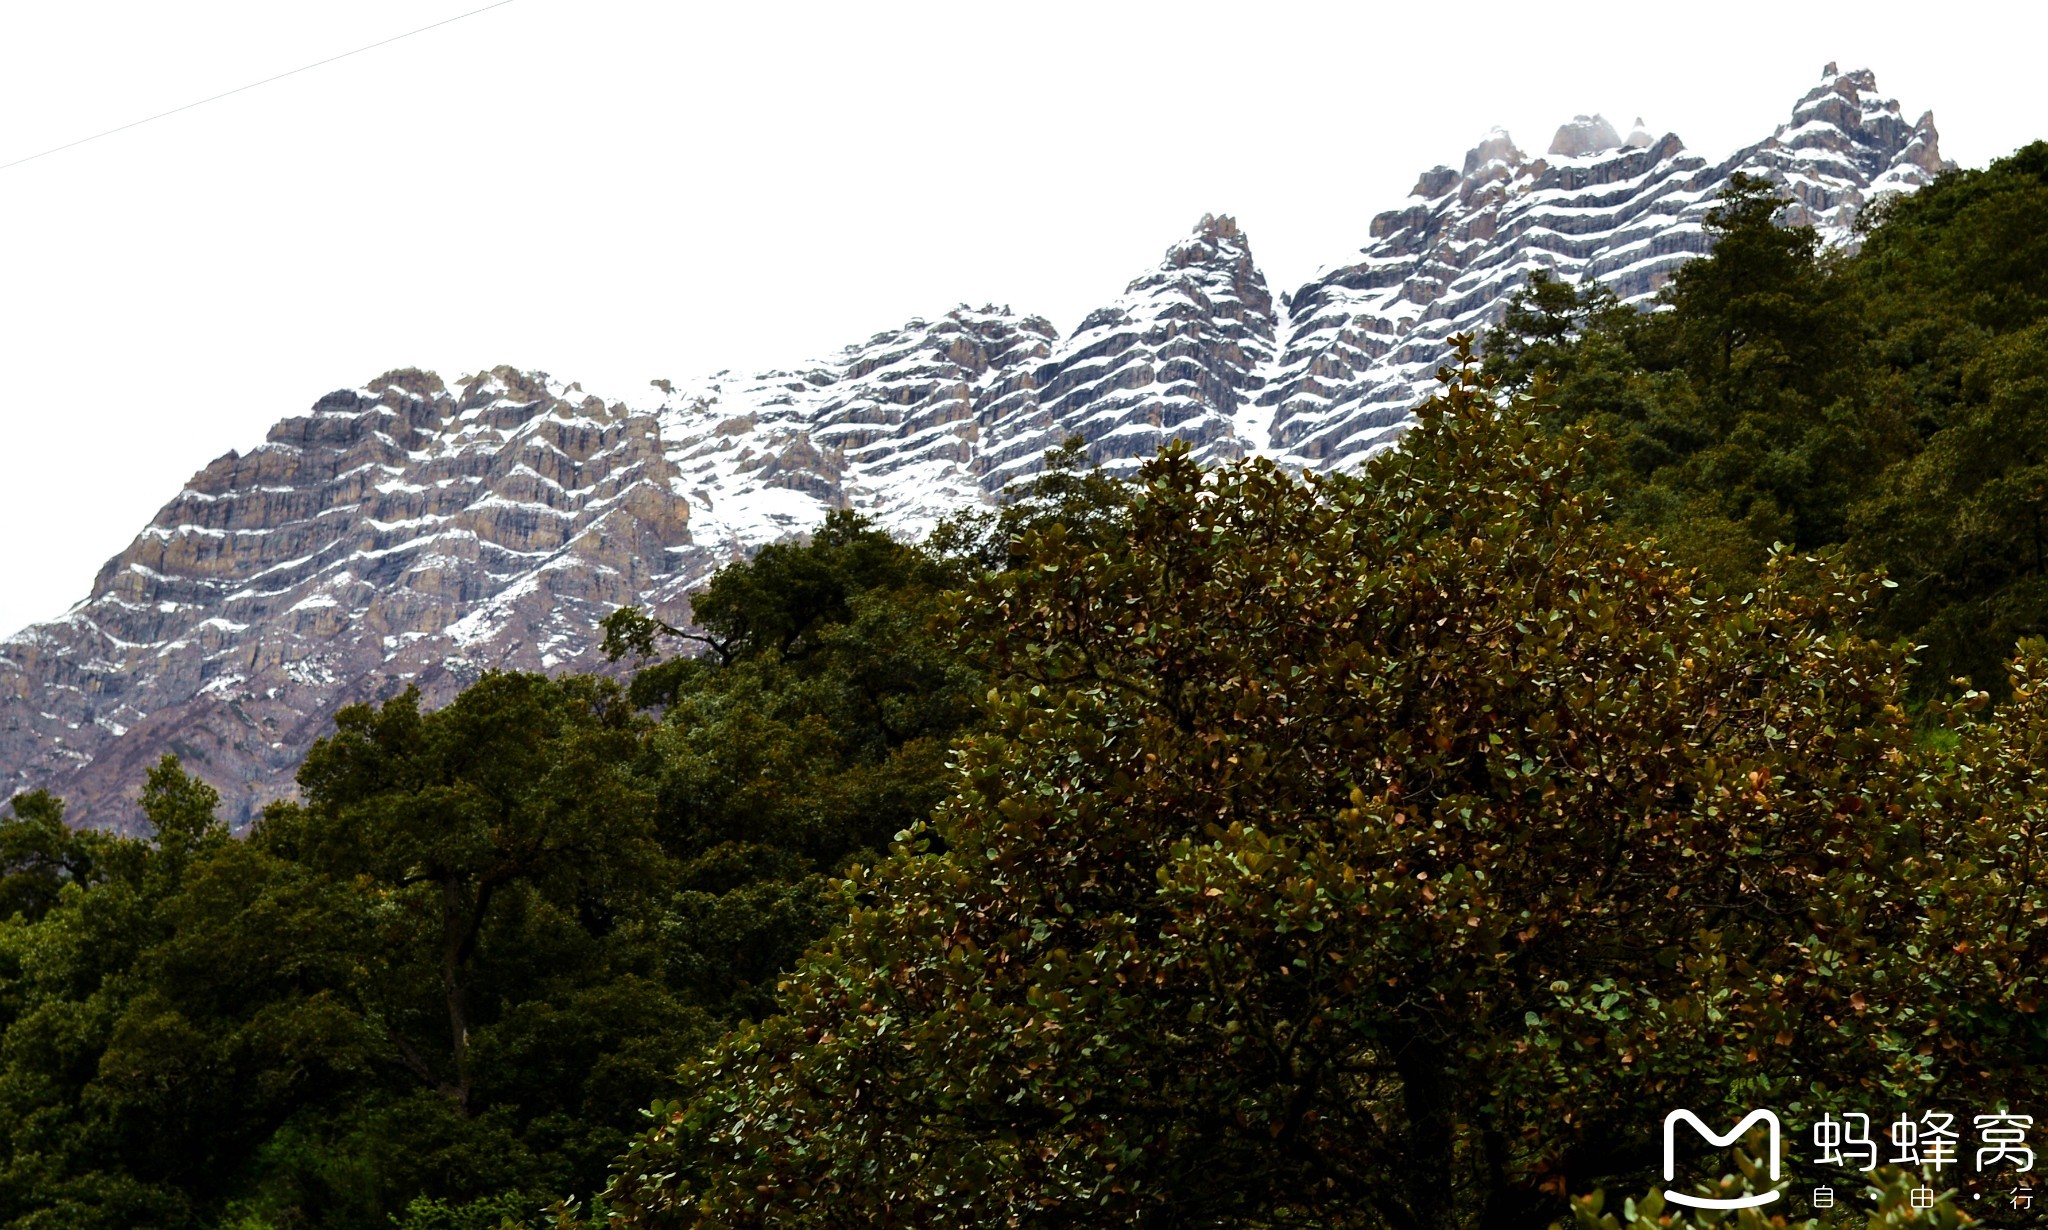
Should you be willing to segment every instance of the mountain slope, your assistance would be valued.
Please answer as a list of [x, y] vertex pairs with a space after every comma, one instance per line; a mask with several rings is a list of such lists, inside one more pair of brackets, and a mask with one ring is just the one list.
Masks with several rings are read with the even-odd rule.
[[1540, 268], [1571, 282], [1594, 277], [1631, 303], [1651, 298], [1678, 266], [1708, 250], [1704, 222], [1722, 183], [1739, 171], [1780, 183], [1794, 203], [1785, 221], [1814, 226], [1832, 243], [1852, 242], [1856, 217], [1874, 195], [1918, 188], [1943, 168], [1931, 113], [1907, 126], [1896, 101], [1879, 94], [1869, 71], [1842, 73], [1829, 63], [1820, 84], [1803, 96], [1774, 135], [1713, 164], [1686, 149], [1674, 133], [1653, 140], [1641, 127], [1622, 139], [1604, 118], [1580, 116], [1560, 128], [1544, 156], [1529, 157], [1498, 129], [1468, 152], [1459, 171], [1441, 165], [1420, 176], [1407, 207], [1375, 217], [1370, 242], [1354, 261], [1327, 271], [1290, 297], [1295, 325], [1266, 398], [1273, 407], [1273, 446], [1287, 462], [1303, 467], [1343, 464], [1388, 443], [1406, 422], [1408, 408], [1429, 395], [1452, 334], [1480, 331], [1497, 319], [1507, 297]]
[[1289, 294], [1275, 297], [1235, 221], [1211, 215], [1065, 338], [1047, 320], [991, 306], [912, 321], [818, 362], [747, 377], [723, 372], [692, 387], [661, 383], [644, 404], [608, 403], [540, 375], [501, 367], [448, 386], [431, 373], [394, 372], [280, 422], [256, 451], [219, 458], [191, 480], [67, 615], [0, 641], [0, 794], [46, 785], [68, 799], [78, 820], [124, 826], [147, 765], [171, 750], [220, 789], [238, 826], [291, 787], [290, 772], [339, 706], [417, 686], [436, 704], [488, 669], [596, 669], [597, 620], [630, 602], [685, 620], [688, 592], [721, 564], [767, 542], [809, 530], [830, 508], [859, 507], [899, 533], [921, 536], [951, 511], [990, 501], [1069, 435], [1111, 472], [1128, 472], [1170, 440], [1187, 440], [1204, 461], [1262, 454], [1293, 468], [1348, 468], [1396, 440], [1457, 333], [1484, 329], [1535, 269], [1602, 281], [1638, 303], [1708, 245], [1703, 219], [1730, 173], [1762, 174], [1785, 187], [1791, 220], [1816, 225], [1835, 243], [1853, 242], [1855, 217], [1877, 194], [1914, 189], [1943, 167], [1931, 115], [1911, 125], [1869, 74], [1830, 67], [1773, 135], [1715, 163], [1636, 126], [1625, 138], [1601, 116], [1574, 118], [1533, 158], [1496, 130], [1452, 167], [1425, 171], [1404, 207], [1375, 217], [1366, 247]]
[[47, 784], [67, 795], [75, 816], [113, 822], [156, 756], [173, 750], [221, 789], [238, 824], [276, 790], [340, 704], [387, 694], [412, 681], [443, 697], [492, 666], [547, 670], [589, 666], [594, 622], [691, 560], [687, 505], [670, 492], [674, 475], [652, 421], [507, 368], [448, 389], [431, 374], [402, 372], [321, 399], [308, 414], [285, 419], [247, 456], [230, 453], [203, 469], [97, 577], [91, 597], [60, 619], [32, 627], [0, 644], [0, 764], [16, 789]]

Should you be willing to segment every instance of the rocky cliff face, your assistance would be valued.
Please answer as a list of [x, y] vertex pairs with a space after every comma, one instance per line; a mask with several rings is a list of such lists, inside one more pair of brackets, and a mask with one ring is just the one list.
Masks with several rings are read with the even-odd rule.
[[255, 451], [223, 456], [197, 474], [123, 553], [103, 567], [90, 597], [65, 616], [0, 642], [0, 792], [45, 785], [66, 795], [76, 817], [119, 826], [149, 764], [170, 750], [222, 790], [237, 825], [289, 783], [291, 771], [338, 706], [419, 684], [439, 700], [493, 666], [548, 670], [590, 666], [595, 622], [698, 559], [655, 421], [532, 376], [500, 368], [451, 390], [431, 374], [402, 372], [321, 399], [309, 413], [280, 421]]
[[1170, 248], [1158, 268], [1132, 281], [1118, 301], [1087, 316], [1042, 372], [1042, 403], [1062, 436], [1079, 435], [1090, 441], [1092, 458], [1113, 471], [1133, 469], [1171, 440], [1186, 440], [1203, 459], [1236, 458], [1255, 448], [1262, 416], [1256, 405], [1278, 351], [1281, 321], [1263, 275], [1254, 264], [1249, 244], [1232, 218], [1205, 216], [1190, 237]]
[[1210, 217], [1065, 338], [1046, 320], [990, 306], [907, 323], [813, 365], [743, 377], [725, 372], [693, 386], [658, 385], [641, 404], [608, 403], [542, 376], [501, 368], [447, 386], [432, 373], [394, 372], [279, 423], [256, 451], [222, 457], [193, 478], [66, 616], [0, 641], [0, 795], [46, 785], [87, 822], [127, 828], [144, 771], [167, 750], [219, 788], [238, 827], [291, 787], [291, 771], [340, 706], [418, 686], [437, 703], [488, 669], [595, 669], [599, 619], [630, 602], [685, 620], [688, 593], [721, 564], [765, 543], [807, 531], [832, 507], [861, 508], [901, 534], [919, 536], [950, 511], [993, 500], [1061, 440], [1078, 434], [1105, 468], [1130, 471], [1170, 440], [1188, 441], [1204, 461], [1263, 455], [1295, 468], [1348, 468], [1397, 439], [1458, 332], [1483, 330], [1535, 269], [1602, 281], [1633, 302], [1649, 299], [1679, 265], [1706, 250], [1705, 214], [1731, 172], [1765, 175], [1785, 188], [1789, 218], [1847, 244], [1858, 213], [1880, 193], [1913, 190], [1943, 168], [1931, 114], [1910, 125], [1868, 72], [1838, 73], [1833, 64], [1773, 135], [1714, 164], [1636, 123], [1626, 137], [1602, 116], [1576, 116], [1533, 158], [1496, 130], [1452, 166], [1423, 172], [1405, 206], [1376, 216], [1363, 250], [1276, 299], [1232, 218]]
[[1721, 186], [1736, 171], [1780, 183], [1792, 204], [1784, 221], [1814, 226], [1833, 244], [1853, 243], [1855, 220], [1867, 202], [1886, 192], [1912, 191], [1943, 169], [1931, 112], [1910, 126], [1867, 71], [1841, 73], [1831, 64], [1773, 135], [1714, 164], [1686, 149], [1675, 133], [1653, 139], [1639, 121], [1626, 139], [1602, 116], [1579, 116], [1559, 129], [1544, 156], [1529, 157], [1498, 129], [1467, 153], [1459, 169], [1441, 165], [1421, 175], [1405, 207], [1375, 217], [1370, 242], [1355, 259], [1326, 271], [1288, 299], [1291, 321], [1280, 369], [1264, 396], [1274, 410], [1270, 448], [1297, 467], [1342, 464], [1386, 445], [1406, 424], [1409, 407], [1428, 396], [1453, 334], [1480, 331], [1497, 320], [1507, 297], [1540, 268], [1567, 281], [1596, 278], [1633, 303], [1650, 299], [1678, 266], [1708, 250], [1704, 221]]

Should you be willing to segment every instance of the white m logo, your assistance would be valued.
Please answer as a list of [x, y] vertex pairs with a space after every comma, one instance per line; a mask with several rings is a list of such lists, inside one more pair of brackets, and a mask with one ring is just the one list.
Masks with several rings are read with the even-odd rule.
[[[1671, 1112], [1664, 1121], [1663, 1138], [1664, 1178], [1669, 1183], [1676, 1178], [1675, 1127], [1681, 1120], [1691, 1125], [1711, 1144], [1718, 1147], [1731, 1146], [1751, 1127], [1761, 1121], [1769, 1126], [1769, 1177], [1774, 1182], [1780, 1178], [1780, 1141], [1782, 1128], [1777, 1116], [1770, 1110], [1754, 1110], [1725, 1135], [1716, 1134], [1693, 1112], [1681, 1109]], [[1692, 1208], [1713, 1209], [1737, 1209], [1761, 1206], [1776, 1199], [1780, 1193], [1777, 1189], [1738, 1198], [1716, 1199], [1688, 1195], [1668, 1188], [1662, 1193], [1667, 1201]]]

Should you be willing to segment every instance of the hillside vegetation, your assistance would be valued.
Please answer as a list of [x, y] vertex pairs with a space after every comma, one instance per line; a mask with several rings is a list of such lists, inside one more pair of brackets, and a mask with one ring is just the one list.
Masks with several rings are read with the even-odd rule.
[[[228, 837], [211, 789], [166, 758], [139, 802], [147, 838], [68, 830], [59, 799], [23, 794], [0, 825], [0, 1226], [43, 1228], [965, 1227], [1495, 1228], [1625, 1224], [1596, 1192], [1641, 1193], [1655, 1168], [1663, 1109], [1894, 1112], [2048, 1108], [2047, 606], [2039, 514], [2048, 499], [2048, 144], [1889, 206], [1853, 258], [1822, 252], [1752, 183], [1730, 189], [1714, 256], [1684, 267], [1653, 314], [1539, 280], [1404, 438], [1355, 475], [1295, 477], [1259, 461], [1206, 468], [1170, 448], [1127, 484], [1092, 476], [1065, 450], [1023, 500], [905, 546], [850, 513], [718, 573], [682, 630], [626, 609], [606, 629], [633, 680], [493, 674], [434, 713], [410, 694], [346, 711], [246, 841]], [[1912, 1220], [1893, 1174], [1879, 1225]]]
[[1959, 674], [1992, 691], [2004, 688], [2003, 663], [2018, 639], [2048, 636], [2048, 288], [2048, 143], [2036, 143], [1982, 171], [1949, 173], [1921, 192], [1886, 202], [1853, 258], [1819, 250], [1811, 231], [1772, 225], [1778, 203], [1761, 181], [1739, 179], [1722, 200], [1714, 257], [1681, 268], [1653, 313], [1625, 310], [1602, 293], [1537, 279], [1488, 339], [1487, 369], [1512, 389], [1540, 388], [1546, 422], [1590, 428], [1599, 441], [1591, 479], [1614, 502], [1609, 516], [1632, 532], [1654, 533], [1677, 560], [1699, 567], [1729, 593], [1753, 585], [1773, 544], [1829, 553], [1854, 570], [1883, 569], [1892, 584], [1866, 619], [1872, 635], [1923, 644], [1915, 681], [1920, 693], [1945, 690]]

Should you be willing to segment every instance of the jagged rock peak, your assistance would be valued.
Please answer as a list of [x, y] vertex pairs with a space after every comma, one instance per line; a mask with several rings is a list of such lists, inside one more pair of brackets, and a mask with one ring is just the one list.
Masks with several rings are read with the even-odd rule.
[[282, 419], [255, 450], [227, 453], [200, 470], [122, 553], [103, 567], [88, 598], [65, 616], [0, 643], [0, 791], [36, 784], [56, 788], [80, 819], [113, 826], [131, 822], [134, 792], [155, 756], [171, 749], [223, 793], [228, 817], [240, 827], [266, 801], [290, 790], [291, 770], [340, 704], [383, 697], [416, 683], [436, 702], [492, 667], [549, 670], [596, 663], [595, 620], [643, 595], [694, 557], [687, 504], [678, 497], [653, 419], [532, 372], [497, 366], [449, 386], [433, 373], [402, 369], [320, 398], [307, 412]]
[[1923, 114], [1917, 123], [1907, 124], [1897, 100], [1880, 92], [1874, 73], [1865, 68], [1844, 72], [1830, 61], [1817, 84], [1796, 102], [1790, 119], [1769, 138], [1736, 154], [1734, 169], [1764, 176], [1779, 184], [1793, 203], [1784, 218], [1788, 224], [1814, 226], [1833, 243], [1853, 247], [1855, 219], [1870, 202], [1882, 196], [1917, 188], [1951, 165], [1942, 158], [1931, 111]]
[[1243, 240], [1243, 235], [1240, 227], [1232, 215], [1204, 213], [1194, 228], [1194, 234], [1214, 241], [1235, 240]]
[[380, 395], [386, 390], [394, 388], [419, 398], [430, 398], [449, 391], [439, 374], [415, 368], [403, 368], [389, 371], [366, 383], [363, 387], [367, 392]]
[[1463, 176], [1469, 180], [1476, 178], [1506, 178], [1527, 161], [1526, 156], [1515, 144], [1506, 129], [1495, 127], [1487, 132], [1467, 154], [1463, 165]]
[[661, 429], [692, 510], [693, 539], [739, 551], [809, 527], [830, 507], [856, 506], [914, 537], [962, 505], [993, 497], [1013, 481], [1035, 471], [1047, 449], [1074, 435], [1088, 441], [1091, 459], [1114, 470], [1133, 467], [1169, 440], [1187, 440], [1206, 458], [1239, 455], [1264, 433], [1253, 421], [1241, 424], [1276, 347], [1277, 307], [1240, 224], [1228, 214], [1206, 214], [1114, 300], [1086, 316], [1066, 339], [1039, 317], [1016, 318], [1006, 308], [960, 309], [935, 322], [916, 320], [816, 365], [743, 379], [724, 372], [694, 391], [669, 397]]
[[963, 305], [935, 320], [916, 319], [818, 362], [747, 377], [723, 371], [692, 387], [671, 384], [659, 415], [663, 439], [693, 513], [692, 538], [729, 555], [810, 528], [831, 508], [855, 506], [914, 537], [957, 508], [980, 501], [1002, 485], [1004, 466], [1026, 466], [1043, 453], [1051, 428], [1039, 404], [1039, 371], [1051, 356], [1059, 332], [1042, 317], [1017, 315], [1007, 307]]
[[1141, 275], [1127, 287], [1127, 291], [1134, 291], [1165, 269], [1183, 269], [1193, 265], [1224, 263], [1243, 266], [1255, 275], [1249, 239], [1232, 216], [1205, 213], [1188, 236], [1170, 247], [1165, 254], [1160, 269]]
[[[1133, 279], [1116, 301], [1088, 315], [1037, 375], [1040, 404], [1061, 432], [1086, 439], [1092, 460], [1114, 471], [1134, 468], [1170, 440], [1186, 440], [1205, 460], [1233, 457], [1265, 447], [1266, 428], [1255, 401], [1276, 351], [1279, 320], [1273, 295], [1252, 257], [1248, 238], [1231, 216], [1204, 215], [1189, 236], [1168, 249], [1159, 265]], [[1035, 456], [1007, 460], [1000, 471], [1007, 478], [1024, 472], [1015, 466], [1036, 463]]]
[[1459, 182], [1460, 173], [1446, 165], [1439, 164], [1421, 174], [1408, 195], [1428, 199], [1442, 195], [1452, 186]]
[[1653, 138], [1640, 119], [1625, 142], [1602, 116], [1580, 116], [1560, 129], [1547, 157], [1529, 159], [1497, 128], [1466, 156], [1462, 174], [1441, 166], [1423, 174], [1405, 206], [1373, 218], [1370, 242], [1351, 263], [1327, 270], [1287, 299], [1291, 315], [1279, 372], [1266, 381], [1261, 404], [1272, 405], [1271, 448], [1282, 463], [1314, 468], [1351, 464], [1396, 440], [1411, 420], [1410, 409], [1430, 393], [1454, 333], [1484, 333], [1532, 271], [1544, 269], [1567, 281], [1597, 279], [1630, 303], [1650, 300], [1680, 265], [1707, 252], [1712, 239], [1705, 220], [1728, 177], [1736, 171], [1771, 179], [1788, 197], [1787, 223], [1813, 225], [1830, 244], [1853, 245], [1855, 217], [1870, 199], [1922, 185], [1942, 167], [1931, 117], [1910, 128], [1867, 70], [1843, 73], [1831, 64], [1821, 83], [1795, 103], [1791, 121], [1770, 137], [1715, 164], [1686, 149], [1675, 133]]
[[753, 375], [652, 383], [659, 406], [610, 404], [541, 373], [496, 366], [450, 381], [415, 369], [394, 370], [282, 420], [255, 450], [223, 455], [194, 477], [66, 616], [0, 640], [0, 793], [51, 786], [89, 823], [131, 824], [135, 786], [166, 749], [221, 789], [238, 824], [291, 787], [291, 772], [340, 704], [392, 695], [412, 683], [438, 704], [484, 669], [600, 669], [598, 619], [626, 603], [687, 620], [687, 593], [724, 561], [814, 528], [831, 508], [853, 507], [913, 539], [961, 508], [993, 501], [1071, 435], [1111, 472], [1128, 472], [1171, 440], [1187, 441], [1204, 462], [1256, 453], [1300, 469], [1348, 469], [1399, 440], [1458, 332], [1484, 332], [1535, 269], [1602, 285], [1639, 304], [1712, 243], [1706, 217], [1733, 172], [1765, 176], [1787, 195], [1787, 221], [1813, 223], [1831, 243], [1854, 243], [1856, 213], [1882, 194], [1911, 191], [1945, 168], [1931, 112], [1910, 125], [1868, 72], [1829, 67], [1773, 135], [1714, 163], [1636, 122], [1625, 141], [1602, 116], [1578, 117], [1535, 159], [1495, 128], [1455, 165], [1426, 170], [1401, 208], [1374, 216], [1366, 246], [1283, 299], [1272, 295], [1234, 218], [1210, 213], [1072, 333], [993, 304], [913, 320], [816, 361]]
[[[1624, 143], [1612, 124], [1601, 114], [1578, 115], [1558, 129], [1548, 149], [1550, 156], [1581, 157], [1618, 148]], [[1650, 142], [1646, 140], [1641, 144], [1646, 145]]]

